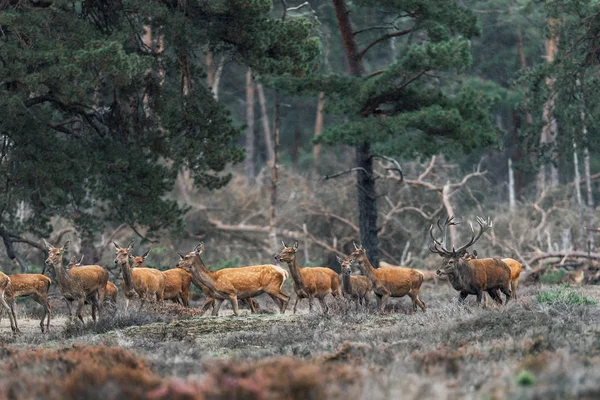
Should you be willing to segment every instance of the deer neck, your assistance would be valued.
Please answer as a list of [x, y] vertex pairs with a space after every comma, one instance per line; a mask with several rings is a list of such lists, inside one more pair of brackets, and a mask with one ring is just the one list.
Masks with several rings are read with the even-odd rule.
[[472, 271], [470, 263], [471, 262], [460, 259], [457, 264], [456, 271], [453, 277], [450, 277], [451, 283], [454, 288], [455, 283], [460, 289], [466, 289], [472, 281]]
[[301, 269], [297, 262], [297, 258], [295, 254], [292, 261], [287, 263], [291, 274], [295, 284], [301, 288], [305, 287], [304, 281], [302, 275], [300, 271]]
[[191, 270], [192, 280], [196, 286], [200, 287], [205, 286], [215, 293], [218, 292], [216, 285], [215, 273], [209, 270], [203, 262], [199, 256], [194, 258]]
[[61, 260], [58, 264], [53, 264], [55, 269], [56, 277], [57, 281], [62, 292], [68, 291], [70, 289], [71, 277], [71, 271], [66, 269], [63, 265]]
[[350, 274], [342, 273], [342, 284], [343, 288], [346, 293], [350, 293], [351, 289], [351, 283]]
[[121, 264], [121, 266], [123, 277], [123, 282], [125, 287], [125, 291], [129, 291], [134, 289], [134, 286], [132, 273], [132, 269], [130, 265], [129, 260], [127, 260], [126, 263]]
[[377, 278], [374, 267], [372, 265], [368, 259], [366, 255], [362, 256], [359, 263], [358, 264], [361, 271], [370, 281], [374, 282], [378, 279]]

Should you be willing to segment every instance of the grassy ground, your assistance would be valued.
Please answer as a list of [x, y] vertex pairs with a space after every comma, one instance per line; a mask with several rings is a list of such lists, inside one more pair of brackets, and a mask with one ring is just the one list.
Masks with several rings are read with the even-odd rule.
[[[6, 397], [9, 388], [21, 388], [28, 379], [37, 380], [26, 386], [51, 387], [40, 394], [32, 393], [28, 396], [75, 398], [84, 395], [89, 398], [118, 398], [125, 393], [130, 397], [221, 399], [330, 398], [360, 399], [419, 398], [451, 399], [456, 398], [493, 398], [497, 399], [540, 398], [600, 398], [600, 287], [569, 288], [562, 286], [520, 287], [519, 300], [502, 307], [493, 306], [483, 309], [474, 305], [472, 298], [466, 306], [457, 303], [457, 294], [447, 285], [423, 288], [422, 297], [428, 307], [427, 313], [411, 314], [409, 299], [392, 300], [388, 312], [382, 315], [355, 311], [353, 306], [330, 302], [330, 315], [321, 314], [318, 304], [313, 314], [267, 314], [199, 318], [196, 313], [171, 304], [155, 310], [110, 313], [96, 326], [69, 323], [63, 315], [55, 317], [50, 335], [39, 334], [38, 319], [19, 320], [25, 333], [15, 337], [8, 332], [8, 319], [3, 319], [0, 334], [4, 347], [0, 350], [1, 366], [0, 382]], [[266, 298], [262, 308], [275, 308]]]

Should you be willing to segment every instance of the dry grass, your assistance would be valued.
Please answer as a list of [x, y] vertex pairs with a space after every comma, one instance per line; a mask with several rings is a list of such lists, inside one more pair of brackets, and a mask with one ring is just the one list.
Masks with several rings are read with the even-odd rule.
[[[328, 316], [320, 313], [292, 315], [249, 315], [241, 317], [199, 317], [174, 305], [141, 313], [120, 311], [105, 322], [76, 329], [69, 325], [46, 336], [36, 333], [16, 337], [2, 336], [9, 344], [0, 351], [3, 368], [2, 392], [35, 399], [40, 392], [51, 398], [102, 397], [218, 399], [337, 398], [351, 399], [428, 398], [593, 398], [600, 393], [600, 311], [597, 306], [584, 301], [543, 301], [539, 294], [565, 290], [561, 287], [521, 287], [519, 300], [502, 307], [493, 306], [484, 309], [473, 305], [473, 298], [464, 305], [457, 303], [457, 294], [445, 284], [423, 292], [423, 299], [429, 306], [427, 313], [411, 313], [409, 299], [396, 299], [384, 315], [355, 311], [352, 305], [329, 300], [331, 311]], [[577, 294], [566, 298], [600, 301], [600, 287], [567, 288]]]

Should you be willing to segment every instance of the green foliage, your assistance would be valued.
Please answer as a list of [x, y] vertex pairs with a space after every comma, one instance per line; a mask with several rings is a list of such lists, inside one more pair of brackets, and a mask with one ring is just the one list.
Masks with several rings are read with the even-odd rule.
[[521, 370], [517, 376], [517, 384], [521, 385], [522, 386], [531, 386], [535, 385], [536, 381], [535, 375], [531, 372], [527, 370]]
[[546, 272], [540, 276], [540, 282], [546, 284], [556, 284], [558, 283], [566, 276], [567, 272], [564, 268], [558, 268], [558, 269]]
[[[285, 21], [270, 17], [271, 1], [223, 0], [179, 3], [143, 0], [72, 2], [61, 0], [41, 2], [28, 1], [4, 2], [0, 5], [0, 136], [0, 227], [6, 239], [28, 232], [46, 236], [50, 230], [50, 218], [60, 216], [70, 219], [85, 233], [92, 234], [109, 222], [148, 226], [150, 235], [161, 229], [180, 227], [183, 209], [166, 196], [173, 188], [180, 167], [187, 167], [198, 185], [214, 190], [228, 183], [232, 175], [224, 172], [227, 166], [243, 160], [243, 152], [236, 146], [242, 130], [234, 124], [228, 109], [215, 100], [206, 83], [206, 74], [201, 65], [206, 49], [252, 67], [258, 74], [280, 74], [305, 75], [314, 69], [321, 47], [312, 22], [301, 17]], [[141, 40], [149, 27], [154, 41], [150, 46]], [[182, 80], [189, 82], [189, 90], [182, 89]], [[19, 206], [26, 211], [16, 215]]]
[[552, 304], [584, 305], [596, 305], [596, 301], [588, 298], [575, 289], [571, 288], [566, 284], [560, 286], [557, 288], [540, 292], [536, 297], [538, 303], [554, 305]]

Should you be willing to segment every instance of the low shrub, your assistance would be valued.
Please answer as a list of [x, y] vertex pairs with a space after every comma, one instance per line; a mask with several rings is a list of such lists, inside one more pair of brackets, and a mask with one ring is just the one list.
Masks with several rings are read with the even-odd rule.
[[570, 305], [595, 305], [596, 301], [588, 298], [575, 289], [571, 288], [567, 285], [562, 285], [557, 288], [540, 292], [536, 297], [537, 303], [550, 304], [558, 304], [562, 303]]

